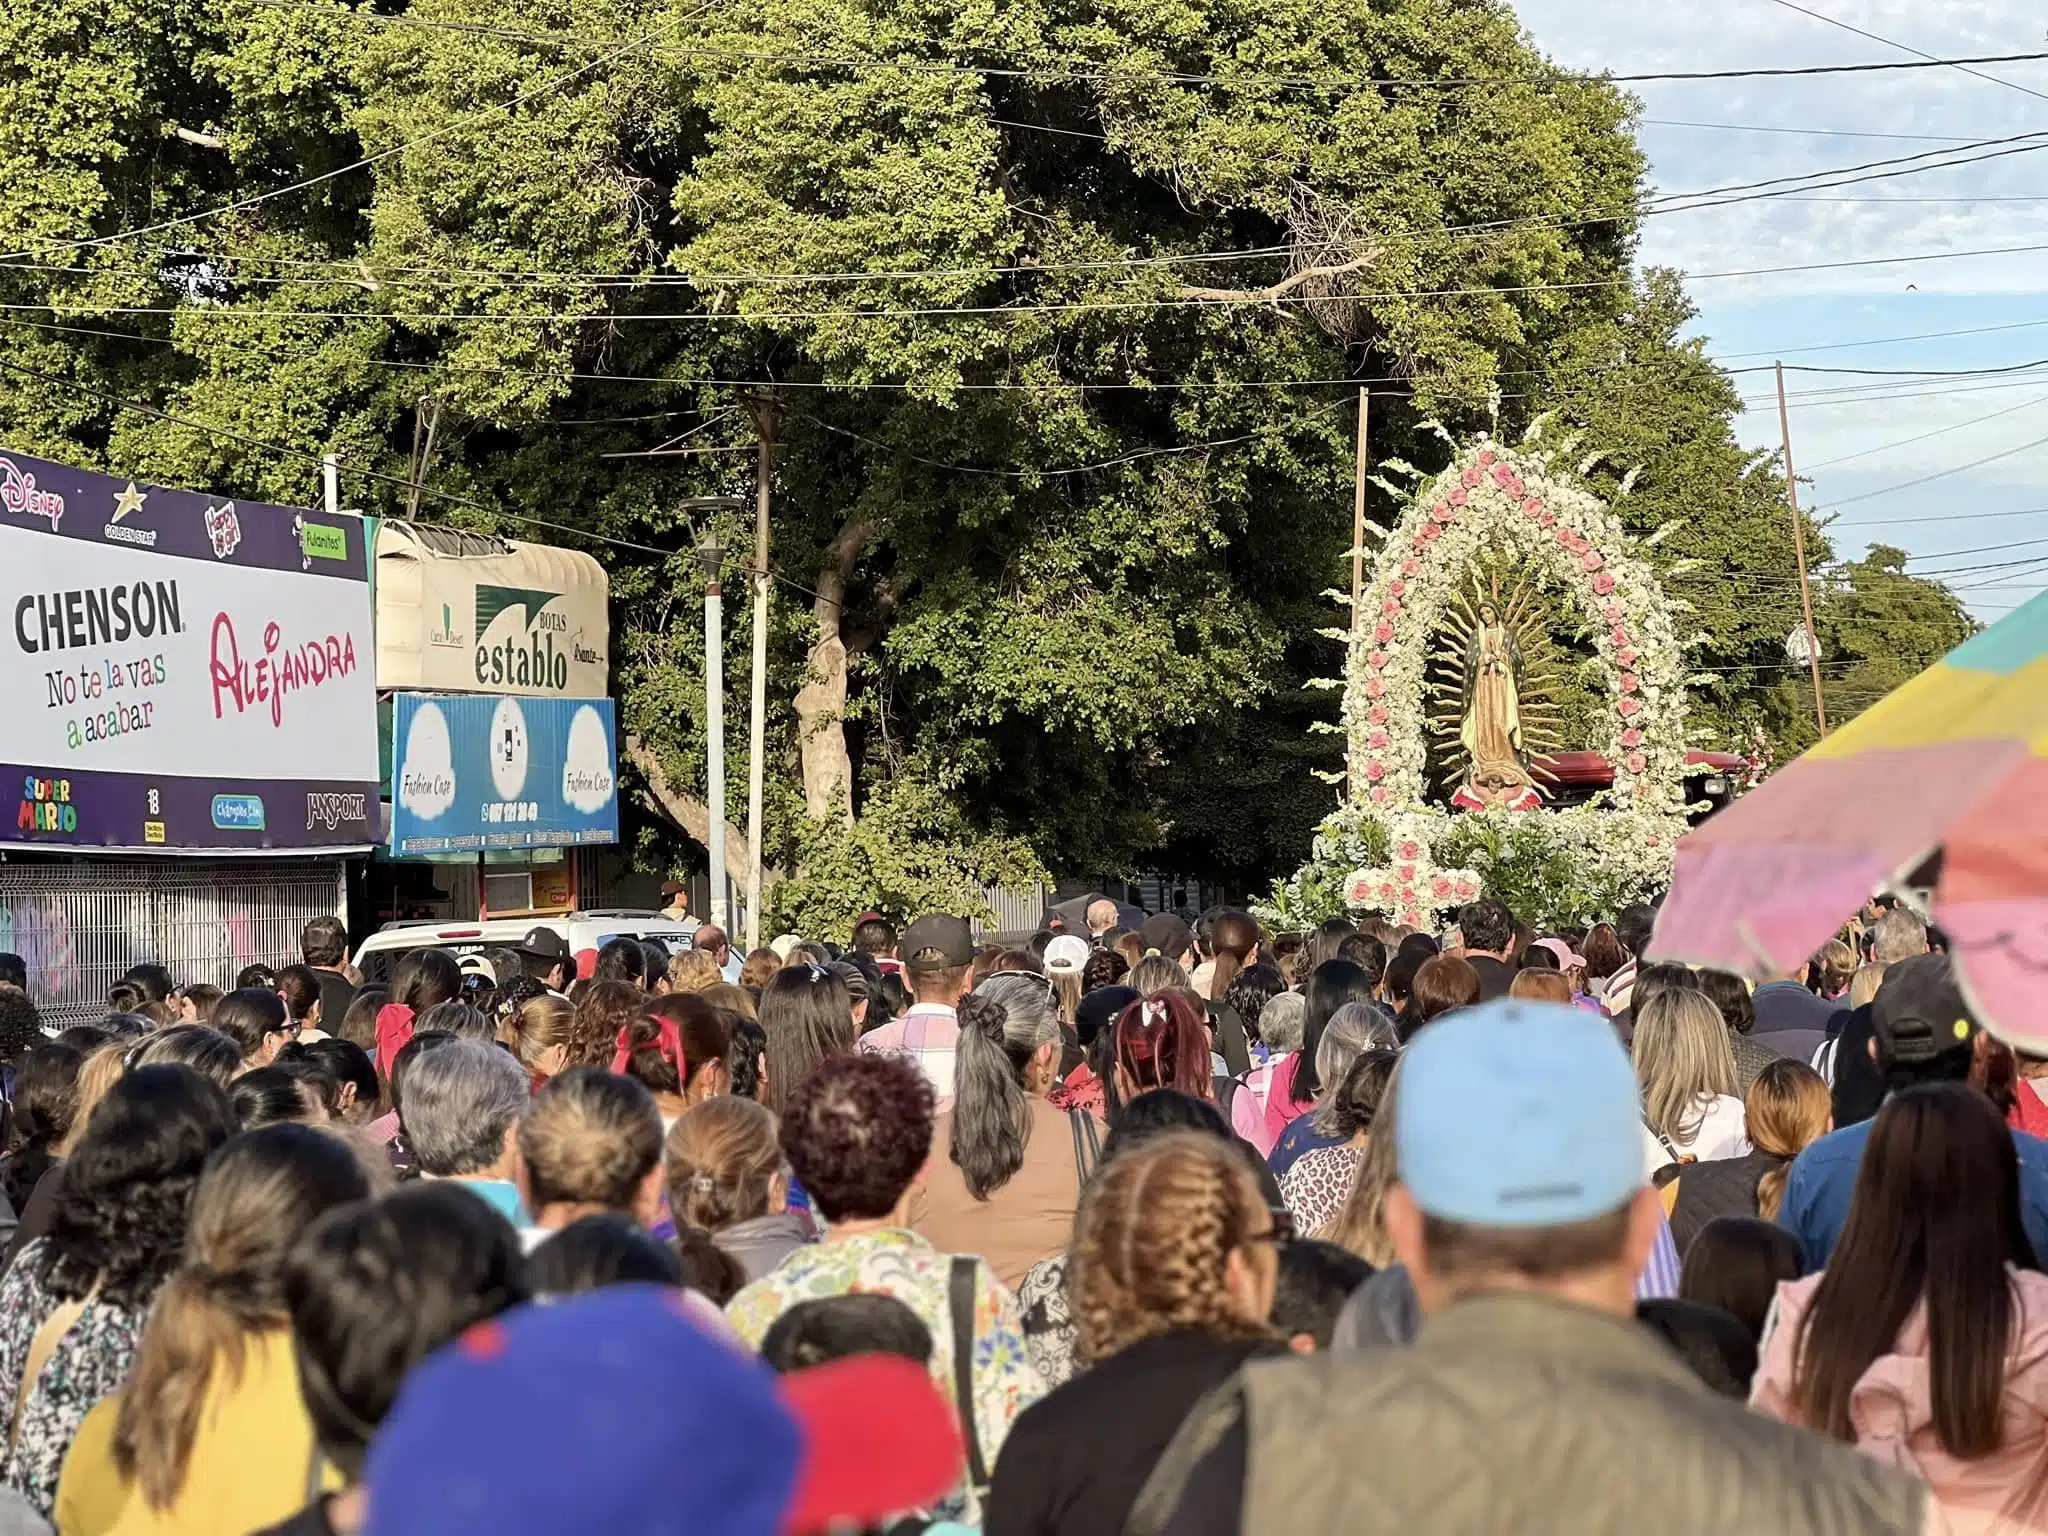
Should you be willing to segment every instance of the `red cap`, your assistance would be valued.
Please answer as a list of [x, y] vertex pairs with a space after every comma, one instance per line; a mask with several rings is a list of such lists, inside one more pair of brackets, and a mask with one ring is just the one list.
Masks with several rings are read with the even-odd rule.
[[865, 1525], [930, 1503], [959, 1485], [964, 1465], [963, 1442], [952, 1409], [926, 1369], [901, 1356], [875, 1354], [836, 1360], [780, 1378], [779, 1395], [800, 1430], [803, 1444], [794, 1497], [783, 1523], [788, 1536], [808, 1536], [838, 1524]]

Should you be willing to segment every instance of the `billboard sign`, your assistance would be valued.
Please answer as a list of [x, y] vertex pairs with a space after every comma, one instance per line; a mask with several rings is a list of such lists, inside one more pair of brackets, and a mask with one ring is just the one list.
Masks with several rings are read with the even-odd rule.
[[394, 702], [391, 847], [398, 857], [607, 844], [618, 842], [616, 731], [613, 701], [478, 695], [455, 696], [400, 693]]
[[376, 724], [370, 594], [363, 524], [355, 519], [158, 487], [73, 469], [0, 450], [0, 618], [12, 658], [0, 672], [0, 818], [0, 845], [156, 852], [257, 852], [368, 847], [377, 808]]

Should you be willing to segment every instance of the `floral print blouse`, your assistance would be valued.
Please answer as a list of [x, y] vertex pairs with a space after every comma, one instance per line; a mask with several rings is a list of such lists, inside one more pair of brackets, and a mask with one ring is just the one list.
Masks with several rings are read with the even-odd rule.
[[[933, 1337], [932, 1376], [950, 1402], [957, 1400], [954, 1384], [954, 1336], [949, 1299], [950, 1258], [913, 1231], [887, 1230], [810, 1245], [795, 1250], [772, 1272], [742, 1289], [727, 1305], [727, 1318], [746, 1342], [757, 1349], [779, 1315], [800, 1302], [855, 1292], [885, 1293], [905, 1303], [925, 1324]], [[992, 1469], [1013, 1421], [1045, 1392], [1045, 1387], [1027, 1355], [1016, 1299], [982, 1262], [977, 1261], [978, 1284], [973, 1323], [972, 1399], [983, 1462]], [[983, 1515], [972, 1489], [964, 1484], [932, 1507], [937, 1516], [977, 1526]]]
[[[0, 1481], [21, 1492], [46, 1518], [53, 1513], [62, 1462], [86, 1414], [100, 1399], [118, 1390], [130, 1370], [148, 1308], [130, 1310], [95, 1298], [55, 1348], [28, 1394], [17, 1446], [0, 1467]], [[0, 1409], [11, 1419], [33, 1338], [61, 1301], [43, 1285], [40, 1271], [45, 1242], [39, 1239], [25, 1246], [0, 1284]]]

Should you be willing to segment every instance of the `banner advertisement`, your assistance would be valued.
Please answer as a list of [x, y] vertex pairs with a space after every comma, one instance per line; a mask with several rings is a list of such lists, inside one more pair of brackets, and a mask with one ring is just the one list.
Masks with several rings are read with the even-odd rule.
[[0, 673], [0, 709], [10, 726], [0, 747], [0, 811], [17, 801], [12, 833], [0, 822], [0, 845], [156, 852], [367, 848], [377, 808], [377, 756], [372, 629], [364, 530], [356, 519], [169, 489], [69, 468], [0, 450], [0, 612], [12, 661]]
[[399, 856], [609, 844], [618, 842], [615, 706], [610, 699], [572, 700], [480, 695], [453, 696], [400, 693], [394, 703], [391, 848]]
[[476, 692], [506, 695], [596, 699], [606, 697], [609, 659], [608, 578], [598, 561], [581, 552], [388, 521], [379, 527], [375, 548], [379, 687], [389, 690]]

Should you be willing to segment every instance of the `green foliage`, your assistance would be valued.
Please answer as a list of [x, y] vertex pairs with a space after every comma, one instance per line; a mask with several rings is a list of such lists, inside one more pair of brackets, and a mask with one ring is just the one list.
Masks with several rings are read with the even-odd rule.
[[1049, 878], [1041, 864], [1022, 840], [988, 835], [968, 825], [948, 796], [928, 784], [899, 779], [870, 800], [865, 813], [854, 827], [806, 821], [796, 855], [800, 873], [778, 885], [766, 899], [768, 929], [814, 935], [844, 935], [862, 911], [877, 910], [899, 927], [924, 914], [938, 910], [986, 920], [989, 915], [983, 890], [992, 885], [1027, 891]]

